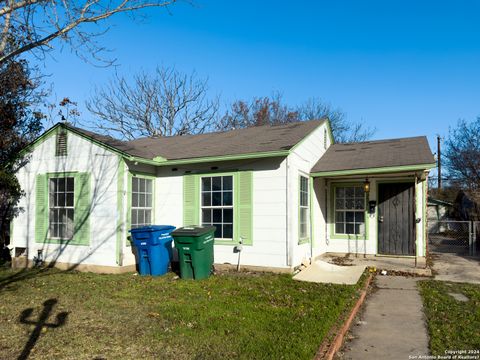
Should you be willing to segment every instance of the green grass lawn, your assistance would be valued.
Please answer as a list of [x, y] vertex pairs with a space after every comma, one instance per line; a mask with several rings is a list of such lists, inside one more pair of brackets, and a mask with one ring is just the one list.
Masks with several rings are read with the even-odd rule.
[[[17, 358], [24, 350], [34, 359], [132, 359], [136, 358], [167, 359], [311, 359], [329, 330], [341, 315], [351, 307], [358, 295], [359, 286], [347, 286], [296, 282], [288, 275], [224, 272], [203, 281], [182, 281], [170, 273], [162, 277], [142, 277], [131, 274], [115, 275], [103, 275], [53, 270], [16, 272], [9, 270], [0, 270], [0, 359]], [[46, 323], [62, 323], [62, 313], [68, 313], [64, 325], [53, 328], [47, 327], [42, 330], [34, 325], [48, 300], [51, 308]]]
[[[420, 291], [423, 299], [430, 337], [430, 349], [433, 355], [444, 355], [446, 350], [480, 350], [480, 285], [458, 283], [437, 281], [419, 281]], [[462, 302], [455, 299], [448, 293], [459, 293], [464, 295], [469, 298], [468, 302]]]

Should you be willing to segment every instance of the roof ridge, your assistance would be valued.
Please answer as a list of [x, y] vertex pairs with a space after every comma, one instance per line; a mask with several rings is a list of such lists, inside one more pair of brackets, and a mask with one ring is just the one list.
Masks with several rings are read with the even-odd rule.
[[364, 144], [381, 143], [397, 141], [414, 139], [427, 138], [427, 136], [425, 135], [419, 135], [421, 136], [404, 137], [396, 138], [382, 139], [374, 140], [370, 140], [358, 142], [352, 142], [336, 143], [332, 145], [360, 145]]
[[229, 130], [208, 132], [197, 134], [174, 135], [166, 136], [151, 136], [143, 137], [132, 140], [126, 141], [126, 143], [136, 142], [137, 141], [147, 139], [170, 139], [179, 137], [186, 138], [196, 137], [207, 136], [218, 134], [223, 134], [262, 128], [284, 128], [295, 125], [300, 124], [305, 124], [314, 122], [318, 122], [319, 125], [328, 119], [324, 117], [325, 118], [302, 121], [296, 121], [287, 123], [279, 124], [269, 124], [254, 126], [238, 128], [231, 129]]

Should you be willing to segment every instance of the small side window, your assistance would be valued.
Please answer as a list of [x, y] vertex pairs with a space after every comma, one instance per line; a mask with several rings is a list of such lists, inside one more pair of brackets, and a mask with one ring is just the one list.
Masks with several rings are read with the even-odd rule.
[[324, 149], [327, 149], [327, 131], [328, 130], [324, 129]]
[[58, 156], [67, 156], [67, 132], [62, 130], [57, 133], [56, 138], [56, 151], [55, 155]]

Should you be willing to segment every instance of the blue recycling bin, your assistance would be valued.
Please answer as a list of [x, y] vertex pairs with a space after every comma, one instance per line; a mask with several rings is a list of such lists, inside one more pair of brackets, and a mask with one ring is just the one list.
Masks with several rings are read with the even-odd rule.
[[129, 230], [132, 236], [133, 244], [136, 249], [139, 272], [140, 275], [148, 275], [157, 276], [167, 273], [172, 255], [172, 241], [171, 232], [176, 229], [174, 226], [166, 225], [150, 225]]

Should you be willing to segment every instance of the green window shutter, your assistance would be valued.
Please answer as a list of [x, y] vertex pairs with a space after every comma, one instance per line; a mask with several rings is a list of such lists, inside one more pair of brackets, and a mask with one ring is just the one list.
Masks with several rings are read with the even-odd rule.
[[48, 229], [48, 203], [47, 199], [48, 195], [47, 180], [47, 175], [37, 175], [36, 178], [35, 212], [35, 238], [36, 242], [42, 243], [46, 241]]
[[75, 180], [74, 189], [75, 193], [74, 228], [74, 233], [73, 244], [88, 245], [90, 242], [90, 226], [89, 226], [91, 206], [90, 193], [90, 173], [79, 173], [75, 175]]
[[251, 245], [253, 242], [253, 175], [252, 171], [240, 171], [237, 176], [237, 200], [235, 208], [237, 223], [237, 234], [236, 239], [237, 241], [241, 239], [244, 244]]
[[183, 222], [184, 226], [193, 225], [199, 225], [199, 211], [200, 213], [199, 205], [199, 178], [195, 175], [185, 175], [183, 178]]

